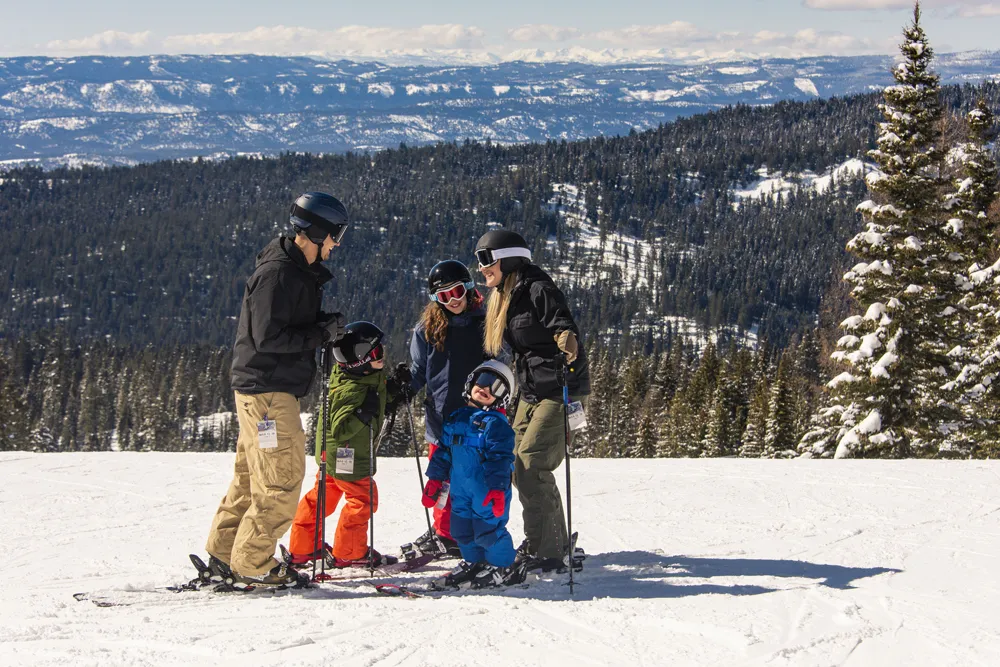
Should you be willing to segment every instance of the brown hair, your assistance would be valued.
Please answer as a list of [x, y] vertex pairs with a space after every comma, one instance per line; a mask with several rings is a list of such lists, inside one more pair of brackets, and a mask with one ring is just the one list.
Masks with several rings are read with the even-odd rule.
[[491, 357], [497, 357], [500, 353], [503, 346], [503, 338], [507, 323], [507, 313], [510, 303], [511, 294], [518, 279], [519, 272], [512, 272], [503, 277], [501, 285], [494, 289], [489, 298], [487, 309], [485, 325], [484, 349]]
[[[425, 339], [439, 351], [443, 351], [447, 334], [448, 318], [445, 312], [445, 308], [436, 302], [430, 301], [421, 314], [420, 323], [423, 327]], [[483, 304], [483, 298], [477, 289], [467, 292], [467, 301], [466, 312], [479, 307]]]

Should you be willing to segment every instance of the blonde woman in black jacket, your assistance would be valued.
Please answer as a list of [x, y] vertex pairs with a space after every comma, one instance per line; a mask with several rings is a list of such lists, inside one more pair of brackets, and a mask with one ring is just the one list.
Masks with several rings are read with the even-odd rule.
[[515, 432], [515, 464], [514, 479], [523, 509], [523, 520], [526, 539], [519, 552], [519, 560], [529, 559], [529, 569], [552, 570], [563, 566], [568, 544], [562, 501], [553, 473], [564, 460], [566, 437], [562, 401], [562, 387], [557, 376], [564, 356], [570, 367], [567, 382], [571, 400], [581, 400], [590, 393], [588, 366], [577, 327], [563, 294], [548, 275], [531, 261], [530, 250], [523, 236], [508, 230], [494, 230], [484, 235], [477, 244], [476, 256], [487, 287], [492, 287], [487, 309], [484, 347], [488, 355], [498, 355], [505, 342], [513, 353], [520, 398], [513, 425]]

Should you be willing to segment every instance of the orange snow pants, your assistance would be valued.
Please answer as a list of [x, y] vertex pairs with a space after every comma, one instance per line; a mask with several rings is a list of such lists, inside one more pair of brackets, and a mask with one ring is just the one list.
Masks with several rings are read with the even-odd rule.
[[[355, 482], [341, 481], [328, 474], [326, 480], [325, 512], [328, 517], [334, 512], [342, 496], [346, 501], [337, 525], [332, 550], [335, 557], [342, 560], [353, 560], [366, 557], [368, 548], [368, 524], [372, 511], [378, 510], [378, 490], [372, 479], [374, 507], [369, 505], [369, 477]], [[315, 535], [319, 478], [317, 473], [317, 481], [313, 488], [300, 500], [293, 522], [290, 540], [290, 552], [295, 555], [313, 554], [317, 549], [317, 540]]]
[[[449, 496], [444, 508], [438, 508], [435, 506], [433, 510], [433, 527], [438, 536], [453, 539], [450, 531], [451, 519], [451, 500]], [[435, 443], [428, 443], [429, 454], [428, 455], [428, 461], [432, 458], [437, 446]]]

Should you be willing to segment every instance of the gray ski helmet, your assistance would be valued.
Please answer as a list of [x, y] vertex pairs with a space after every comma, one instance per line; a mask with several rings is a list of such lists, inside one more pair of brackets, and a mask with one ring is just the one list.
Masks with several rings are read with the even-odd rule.
[[464, 390], [463, 397], [468, 401], [475, 402], [471, 395], [472, 385], [478, 385], [484, 387], [489, 387], [492, 394], [497, 399], [488, 409], [498, 409], [506, 407], [509, 403], [515, 387], [513, 372], [504, 364], [494, 358], [483, 362], [477, 366], [467, 378]]
[[498, 229], [485, 233], [477, 243], [475, 254], [480, 267], [489, 266], [499, 261], [502, 274], [506, 275], [530, 262], [531, 254], [527, 241], [518, 233], [503, 229]]
[[349, 217], [346, 207], [334, 196], [320, 192], [307, 192], [296, 199], [290, 210], [290, 221], [297, 233], [302, 233], [316, 245], [322, 245], [328, 235], [332, 236], [335, 242], [340, 243], [347, 229]]

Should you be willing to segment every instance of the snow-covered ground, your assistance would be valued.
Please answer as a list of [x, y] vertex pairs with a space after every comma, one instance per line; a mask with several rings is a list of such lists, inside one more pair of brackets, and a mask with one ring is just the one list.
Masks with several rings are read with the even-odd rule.
[[[365, 578], [346, 580], [302, 593], [256, 596], [155, 592], [155, 587], [184, 581], [193, 574], [186, 554], [201, 551], [211, 517], [229, 479], [232, 454], [40, 454], [0, 453], [0, 527], [6, 571], [0, 581], [0, 665], [434, 665], [908, 665], [1000, 665], [1000, 463], [923, 461], [581, 460], [574, 462], [574, 523], [590, 556], [571, 598], [563, 575], [533, 581], [527, 589], [411, 600], [377, 596]], [[376, 521], [377, 546], [386, 549], [419, 535], [424, 529], [412, 459], [383, 460], [378, 478], [383, 503]], [[72, 596], [81, 591], [99, 592], [132, 602], [131, 606], [101, 608]], [[416, 582], [439, 570], [405, 576]], [[511, 528], [521, 538], [520, 519]]]

